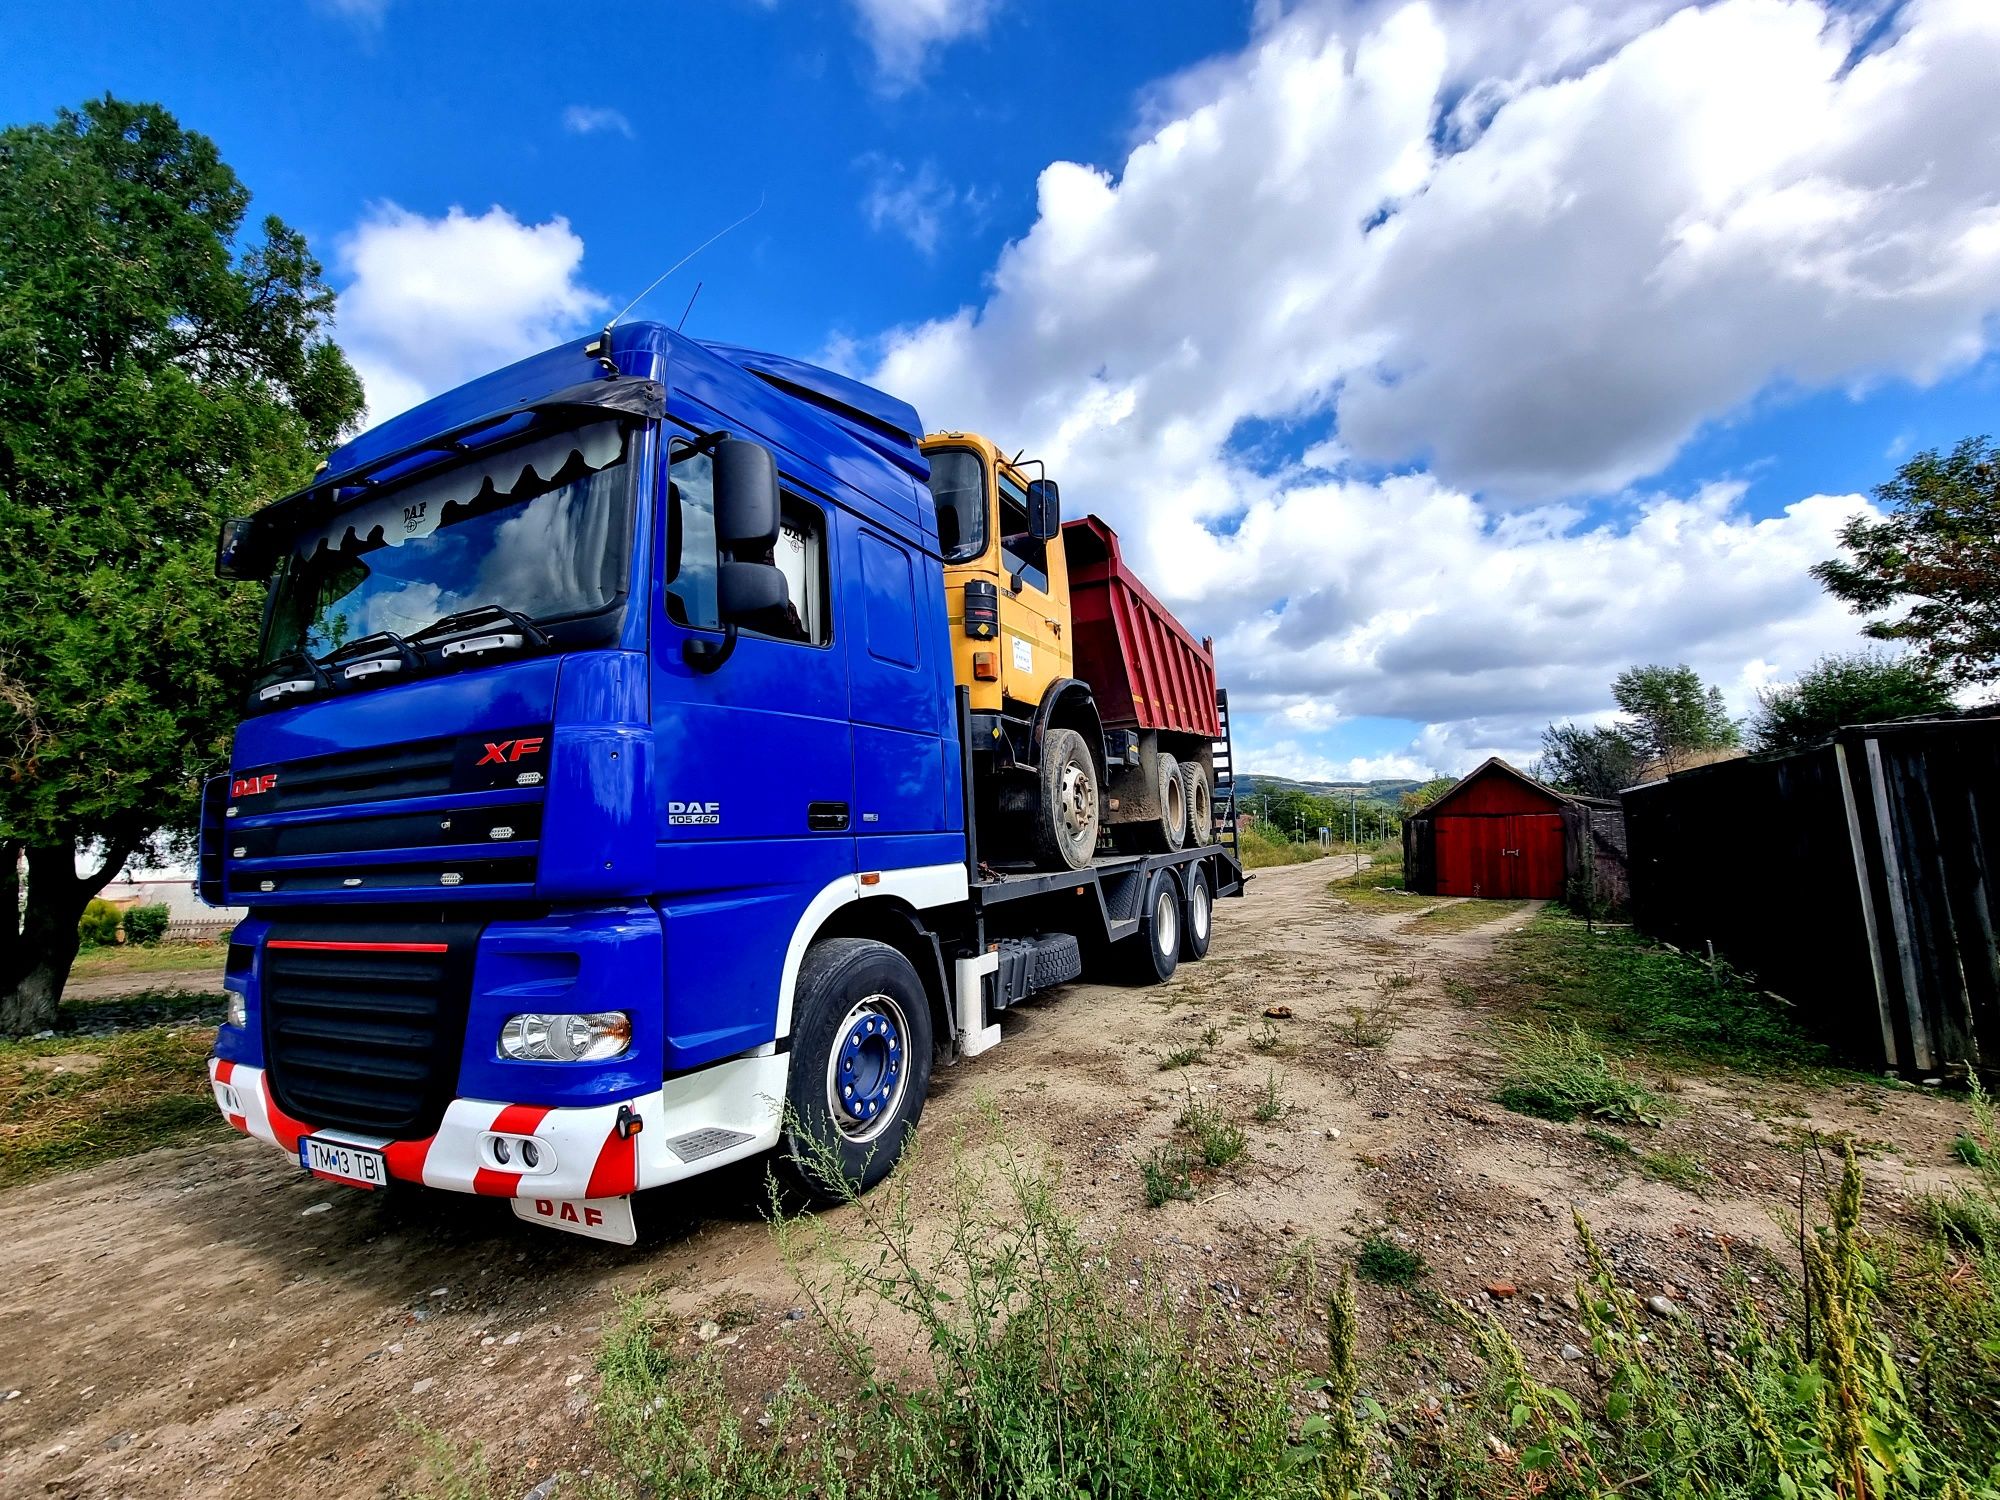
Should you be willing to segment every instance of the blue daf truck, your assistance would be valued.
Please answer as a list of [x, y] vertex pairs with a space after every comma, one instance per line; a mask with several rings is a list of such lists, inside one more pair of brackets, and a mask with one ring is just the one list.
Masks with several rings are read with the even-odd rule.
[[[216, 1104], [236, 1129], [272, 1142], [317, 1176], [372, 1189], [407, 1184], [507, 1198], [521, 1218], [620, 1243], [634, 1240], [633, 1196], [762, 1153], [808, 1197], [869, 1185], [889, 1170], [921, 1112], [932, 1070], [997, 1043], [1004, 1008], [1103, 963], [1156, 980], [1207, 951], [1210, 898], [1242, 892], [1232, 837], [1046, 871], [983, 852], [973, 719], [953, 668], [956, 629], [918, 416], [907, 404], [829, 371], [636, 323], [526, 359], [376, 426], [331, 454], [309, 486], [223, 528], [217, 570], [267, 585], [261, 660], [226, 773], [204, 788], [199, 874], [205, 898], [249, 909], [227, 947], [228, 1012], [210, 1066]], [[1038, 535], [1055, 527], [1053, 485], [1036, 495]], [[1106, 735], [1094, 763], [1136, 752]]]

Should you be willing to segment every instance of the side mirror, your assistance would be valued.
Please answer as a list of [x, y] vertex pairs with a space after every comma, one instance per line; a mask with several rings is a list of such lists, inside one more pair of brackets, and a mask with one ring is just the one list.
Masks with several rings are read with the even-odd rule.
[[1061, 525], [1059, 487], [1054, 480], [1039, 479], [1029, 482], [1027, 493], [1030, 535], [1036, 540], [1045, 541], [1053, 538], [1059, 533]]
[[719, 618], [727, 626], [747, 626], [754, 629], [780, 626], [788, 620], [789, 593], [786, 575], [777, 565], [763, 562], [739, 562], [726, 560], [720, 563], [717, 580], [717, 601]]
[[225, 520], [219, 533], [215, 567], [216, 576], [224, 579], [240, 581], [263, 581], [269, 578], [273, 560], [259, 544], [255, 519], [246, 517]]
[[731, 438], [718, 441], [712, 453], [713, 498], [717, 546], [723, 557], [759, 562], [779, 538], [780, 498], [776, 461], [770, 450], [755, 442]]

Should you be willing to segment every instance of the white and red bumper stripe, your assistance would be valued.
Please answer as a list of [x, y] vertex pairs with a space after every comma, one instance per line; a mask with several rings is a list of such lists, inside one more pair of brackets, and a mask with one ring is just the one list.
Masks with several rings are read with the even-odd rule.
[[[506, 1198], [608, 1198], [671, 1183], [771, 1148], [778, 1141], [788, 1057], [741, 1057], [667, 1082], [661, 1090], [607, 1105], [553, 1108], [460, 1098], [448, 1105], [436, 1134], [419, 1141], [394, 1141], [345, 1130], [319, 1129], [289, 1117], [275, 1101], [262, 1069], [210, 1058], [211, 1083], [218, 1107], [232, 1126], [296, 1156], [301, 1135], [312, 1134], [383, 1152], [391, 1178], [435, 1188]], [[540, 1160], [534, 1170], [522, 1170], [518, 1144], [510, 1148], [511, 1162], [499, 1164], [492, 1147], [495, 1135], [536, 1141]], [[740, 1139], [685, 1161], [672, 1144], [719, 1131]], [[640, 1128], [620, 1132], [621, 1107]]]

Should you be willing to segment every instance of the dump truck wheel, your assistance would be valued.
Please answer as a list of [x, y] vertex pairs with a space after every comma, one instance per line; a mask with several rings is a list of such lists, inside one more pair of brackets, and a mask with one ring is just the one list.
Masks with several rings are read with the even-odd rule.
[[1099, 837], [1100, 799], [1094, 764], [1083, 737], [1075, 731], [1060, 728], [1047, 730], [1043, 745], [1035, 824], [1035, 843], [1038, 866], [1051, 869], [1084, 869], [1090, 864]]
[[1196, 862], [1186, 866], [1186, 897], [1183, 904], [1180, 957], [1186, 961], [1198, 961], [1206, 957], [1210, 946], [1213, 910], [1213, 893], [1204, 862]]
[[859, 938], [834, 938], [815, 945], [804, 958], [796, 984], [785, 1122], [775, 1166], [791, 1198], [820, 1205], [846, 1201], [871, 1187], [890, 1172], [921, 1115], [928, 1089], [933, 1051], [931, 1009], [921, 981], [907, 958], [887, 944]]
[[1215, 840], [1211, 793], [1206, 771], [1198, 763], [1186, 762], [1179, 765], [1179, 774], [1184, 790], [1188, 833], [1186, 843], [1192, 846], [1207, 846]]
[[1162, 983], [1174, 975], [1181, 955], [1182, 902], [1178, 883], [1170, 869], [1162, 868], [1154, 871], [1146, 890], [1138, 932], [1117, 944], [1114, 949], [1127, 982], [1138, 984]]
[[1178, 763], [1162, 754], [1159, 758], [1160, 841], [1165, 851], [1180, 850], [1187, 843], [1188, 809], [1185, 787]]

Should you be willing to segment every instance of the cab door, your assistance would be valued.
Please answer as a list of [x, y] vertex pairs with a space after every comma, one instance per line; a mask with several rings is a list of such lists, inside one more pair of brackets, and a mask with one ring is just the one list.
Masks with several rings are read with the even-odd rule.
[[1050, 683], [1072, 675], [1074, 658], [1068, 630], [1069, 613], [1066, 565], [1060, 536], [1042, 541], [1031, 536], [1026, 489], [1004, 467], [996, 466], [997, 532], [1001, 566], [999, 668], [1003, 697], [1031, 709], [1039, 704]]

